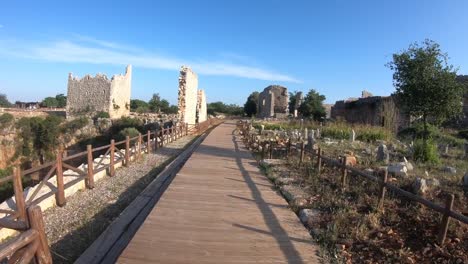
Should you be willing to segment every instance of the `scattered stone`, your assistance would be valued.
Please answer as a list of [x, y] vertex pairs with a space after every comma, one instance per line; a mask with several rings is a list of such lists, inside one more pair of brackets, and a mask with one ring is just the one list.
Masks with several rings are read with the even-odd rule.
[[452, 174], [456, 174], [457, 172], [456, 168], [449, 166], [445, 166], [447, 167], [444, 167], [443, 171], [446, 173]]
[[355, 129], [353, 129], [350, 136], [350, 140], [351, 142], [355, 142], [356, 134], [354, 130]]
[[417, 194], [421, 194], [421, 195], [426, 193], [428, 189], [428, 187], [425, 179], [417, 177], [413, 184], [412, 183], [413, 192]]
[[386, 145], [384, 144], [380, 144], [377, 151], [377, 161], [381, 162], [385, 162], [383, 163], [388, 164], [390, 159], [389, 152]]
[[260, 165], [274, 167], [272, 166], [277, 166], [285, 164], [285, 160], [277, 159], [263, 159], [260, 163]]
[[387, 167], [388, 173], [394, 174], [396, 176], [401, 176], [406, 177], [407, 175], [408, 170], [405, 164], [403, 163], [396, 163], [398, 164], [394, 164], [390, 165]]
[[407, 157], [402, 158], [404, 159], [404, 162], [408, 170], [408, 171], [412, 171], [414, 168], [414, 167], [411, 162], [410, 162], [405, 158]]
[[299, 181], [293, 178], [278, 177], [277, 179], [276, 177], [275, 184], [279, 186], [285, 185], [288, 185], [296, 183], [300, 182]]

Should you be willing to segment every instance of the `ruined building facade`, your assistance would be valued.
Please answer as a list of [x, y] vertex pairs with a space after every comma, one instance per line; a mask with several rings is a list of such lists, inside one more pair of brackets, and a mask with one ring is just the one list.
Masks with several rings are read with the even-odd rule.
[[303, 97], [303, 93], [301, 92], [297, 92], [295, 96], [295, 100], [294, 111], [293, 115], [294, 117], [298, 117], [298, 112], [299, 108], [302, 103], [304, 98]]
[[198, 78], [196, 74], [188, 67], [182, 65], [180, 72], [179, 81], [178, 104], [178, 117], [180, 122], [191, 124], [195, 124], [207, 120], [207, 109], [206, 96], [204, 90], [198, 90]]
[[367, 92], [363, 92], [363, 97], [356, 99], [352, 99], [337, 101], [331, 109], [331, 118], [335, 120], [340, 120], [352, 123], [376, 126], [381, 126], [392, 130], [397, 131], [408, 126], [410, 121], [409, 116], [406, 115], [397, 107], [394, 96], [373, 96]]
[[207, 120], [207, 105], [205, 91], [203, 90], [198, 90], [197, 103], [197, 120], [199, 123]]
[[67, 117], [72, 117], [87, 114], [91, 114], [99, 112], [107, 112], [113, 119], [130, 115], [130, 104], [131, 88], [132, 68], [129, 64], [124, 75], [114, 75], [110, 80], [106, 75], [98, 74], [94, 77], [87, 75], [82, 78], [74, 77], [71, 72], [68, 77], [67, 96], [67, 104], [66, 108], [67, 112]]
[[280, 118], [284, 118], [288, 116], [289, 112], [288, 106], [289, 102], [289, 97], [288, 93], [287, 88], [282, 86], [276, 85], [270, 85], [263, 90], [259, 95], [258, 108], [258, 117], [263, 118], [268, 118], [273, 117]]

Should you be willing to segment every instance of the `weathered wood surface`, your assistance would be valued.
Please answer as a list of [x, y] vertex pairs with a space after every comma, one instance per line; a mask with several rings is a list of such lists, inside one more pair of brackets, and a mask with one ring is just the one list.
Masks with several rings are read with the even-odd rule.
[[223, 124], [214, 129], [197, 149], [177, 175], [119, 258], [117, 263], [318, 263], [317, 248], [307, 231], [282, 197], [273, 190], [273, 185], [259, 171], [250, 153], [244, 148], [240, 138], [233, 135], [236, 124], [232, 121]]

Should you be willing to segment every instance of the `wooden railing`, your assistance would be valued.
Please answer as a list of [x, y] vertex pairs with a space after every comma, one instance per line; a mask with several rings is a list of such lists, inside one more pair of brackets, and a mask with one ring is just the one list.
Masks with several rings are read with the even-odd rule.
[[30, 206], [26, 211], [27, 218], [23, 221], [24, 225], [13, 229], [20, 231], [19, 235], [0, 245], [0, 261], [3, 263], [31, 263], [34, 258], [35, 263], [44, 264], [52, 263], [52, 259], [45, 232], [43, 219], [41, 210], [39, 206]]
[[[277, 142], [273, 141], [265, 142], [261, 143], [262, 147], [261, 156], [262, 159], [268, 155], [270, 159], [274, 157], [274, 152], [280, 150], [286, 153], [286, 157], [292, 156], [293, 152], [298, 154], [300, 164], [303, 163], [307, 154], [310, 158], [311, 162], [315, 164], [317, 174], [321, 173], [323, 164], [331, 165], [341, 170], [341, 184], [343, 189], [346, 189], [348, 174], [357, 175], [379, 184], [379, 198], [377, 204], [377, 208], [381, 210], [383, 209], [386, 191], [389, 190], [400, 196], [423, 205], [433, 210], [442, 214], [442, 218], [439, 229], [438, 242], [441, 246], [446, 238], [450, 218], [455, 219], [465, 224], [468, 224], [468, 217], [458, 212], [453, 210], [454, 195], [449, 193], [446, 196], [446, 201], [444, 206], [437, 204], [412, 193], [404, 190], [392, 184], [387, 181], [388, 171], [383, 169], [380, 178], [371, 174], [348, 165], [346, 156], [336, 159], [326, 157], [324, 151], [319, 147], [316, 149], [305, 149], [305, 142], [300, 142], [300, 148], [289, 140], [285, 146], [279, 146]], [[238, 127], [243, 133], [245, 142], [248, 146], [252, 146], [255, 141], [254, 135], [249, 136], [249, 125], [247, 121], [238, 123]]]

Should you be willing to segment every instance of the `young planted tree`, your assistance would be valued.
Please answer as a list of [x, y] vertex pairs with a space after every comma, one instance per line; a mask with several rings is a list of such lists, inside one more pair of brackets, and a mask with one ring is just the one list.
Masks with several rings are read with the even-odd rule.
[[[423, 139], [424, 149], [428, 149], [428, 141], [429, 133], [428, 124], [439, 125], [442, 121], [455, 116], [461, 112], [462, 106], [463, 86], [456, 81], [456, 70], [453, 66], [448, 64], [448, 58], [447, 54], [442, 52], [439, 45], [433, 41], [426, 40], [420, 44], [416, 43], [411, 45], [407, 50], [393, 55], [393, 61], [388, 64], [389, 68], [394, 71], [393, 76], [393, 80], [396, 90], [395, 94], [398, 102], [406, 113], [413, 117], [420, 119], [424, 127]], [[426, 161], [424, 157], [422, 161]]]
[[301, 112], [304, 117], [311, 118], [317, 121], [323, 120], [326, 116], [326, 111], [323, 105], [323, 101], [327, 98], [325, 96], [320, 94], [313, 89], [311, 89], [305, 97], [304, 100], [300, 106], [298, 110]]
[[246, 103], [244, 105], [244, 113], [249, 117], [255, 116], [257, 114], [258, 110], [258, 103], [259, 93], [257, 92], [252, 92], [247, 99]]

